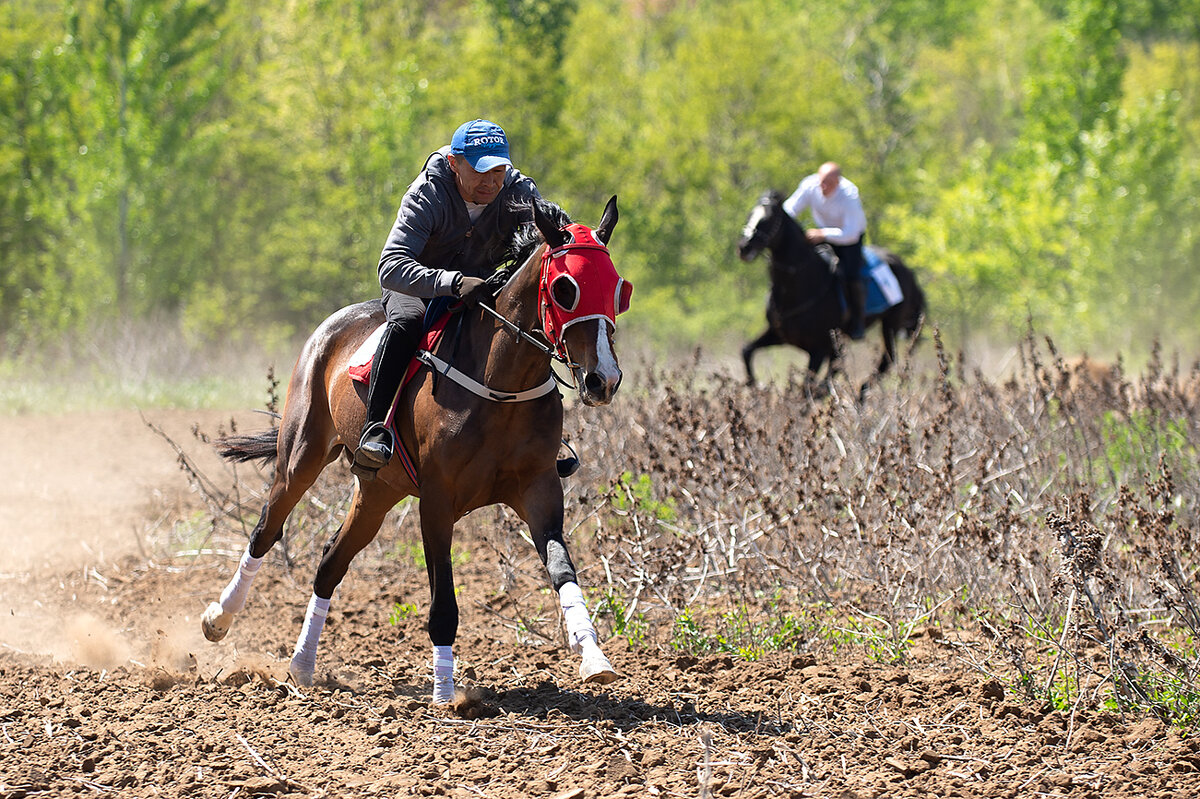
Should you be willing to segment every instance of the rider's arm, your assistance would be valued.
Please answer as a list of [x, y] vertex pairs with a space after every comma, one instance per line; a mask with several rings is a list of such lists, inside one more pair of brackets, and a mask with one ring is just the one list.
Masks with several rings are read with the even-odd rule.
[[808, 195], [809, 188], [803, 180], [793, 193], [784, 201], [782, 206], [785, 212], [794, 219], [799, 219], [799, 215], [810, 205], [810, 199]]
[[427, 267], [416, 259], [425, 249], [433, 232], [448, 211], [437, 203], [428, 183], [424, 186], [414, 186], [403, 198], [397, 216], [381, 254], [379, 265], [379, 277], [382, 288], [424, 298], [453, 295], [453, 283], [461, 274], [456, 271]]
[[838, 198], [842, 213], [841, 226], [830, 226], [822, 227], [821, 231], [826, 242], [836, 245], [845, 245], [852, 244], [860, 239], [866, 231], [866, 219], [857, 189], [842, 189], [838, 190], [842, 193]]

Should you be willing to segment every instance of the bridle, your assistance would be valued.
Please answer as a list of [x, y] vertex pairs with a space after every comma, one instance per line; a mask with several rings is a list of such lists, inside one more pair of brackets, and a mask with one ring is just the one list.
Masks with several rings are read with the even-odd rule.
[[783, 222], [783, 209], [767, 197], [763, 197], [756, 206], [772, 211], [772, 223], [769, 229], [765, 231], [761, 228], [761, 219], [751, 228], [748, 224], [743, 230], [743, 236], [747, 245], [755, 243], [760, 250], [767, 249], [778, 234]]
[[[564, 381], [552, 368], [552, 378], [573, 389], [579, 388], [574, 376], [583, 367], [571, 358], [565, 340], [565, 332], [572, 325], [592, 319], [602, 320], [615, 330], [616, 316], [628, 309], [633, 289], [633, 285], [617, 274], [607, 247], [597, 239], [589, 227], [572, 223], [562, 229], [567, 235], [567, 242], [556, 248], [544, 247], [540, 260], [538, 287], [538, 328], [528, 332], [485, 303], [480, 306], [519, 340], [526, 342], [566, 368], [571, 377], [571, 382]], [[509, 267], [496, 272], [487, 282], [494, 283], [497, 294], [523, 267]], [[496, 392], [481, 393], [473, 386], [467, 386], [476, 393], [500, 401], [517, 401], [510, 399], [499, 399]], [[462, 382], [444, 367], [436, 370]]]
[[567, 363], [569, 359], [564, 333], [573, 325], [594, 319], [604, 322], [615, 332], [616, 316], [628, 309], [633, 289], [632, 284], [620, 277], [613, 264], [608, 248], [596, 238], [594, 231], [586, 226], [572, 223], [561, 229], [567, 236], [566, 242], [553, 249], [547, 247], [541, 257], [538, 291], [539, 318], [542, 332], [560, 362]]
[[[754, 243], [760, 250], [770, 250], [782, 227], [786, 213], [779, 202], [769, 195], [763, 195], [754, 209], [763, 208], [768, 210], [763, 216], [772, 216], [770, 227], [765, 230], [761, 227], [763, 221], [761, 217], [752, 228], [749, 224], [743, 229], [743, 237], [747, 245]], [[833, 278], [827, 278], [815, 292], [799, 305], [785, 312], [776, 310], [781, 320], [807, 313], [821, 301], [835, 285]], [[794, 275], [793, 265], [784, 265], [783, 270]]]

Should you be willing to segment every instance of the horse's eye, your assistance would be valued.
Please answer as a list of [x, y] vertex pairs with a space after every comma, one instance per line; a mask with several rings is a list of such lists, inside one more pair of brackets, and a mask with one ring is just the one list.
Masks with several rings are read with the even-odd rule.
[[551, 298], [563, 311], [572, 312], [577, 308], [580, 297], [580, 290], [574, 278], [569, 275], [563, 274], [553, 280], [550, 287]]

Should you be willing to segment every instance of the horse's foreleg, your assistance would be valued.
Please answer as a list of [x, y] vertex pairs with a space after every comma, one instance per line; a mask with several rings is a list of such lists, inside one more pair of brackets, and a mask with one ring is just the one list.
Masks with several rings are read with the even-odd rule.
[[301, 445], [294, 434], [288, 434], [286, 426], [281, 434], [280, 454], [276, 469], [276, 476], [258, 522], [251, 535], [250, 541], [240, 560], [238, 568], [218, 599], [207, 607], [201, 618], [203, 633], [208, 640], [215, 642], [223, 639], [232, 625], [234, 615], [242, 610], [263, 558], [282, 536], [285, 520], [308, 488], [313, 484], [328, 461], [328, 454], [324, 449]]
[[[809, 351], [809, 357], [807, 369], [807, 387], [810, 399], [822, 399], [830, 393], [833, 379], [840, 370], [840, 366], [836, 350], [821, 348], [816, 348]], [[824, 379], [820, 377], [823, 367], [826, 371]]]
[[536, 549], [547, 570], [551, 585], [559, 595], [570, 649], [581, 657], [580, 675], [584, 682], [607, 684], [617, 679], [618, 675], [610, 662], [599, 647], [598, 635], [592, 623], [575, 570], [563, 537], [563, 507], [561, 483], [556, 476], [551, 479], [539, 481], [527, 492], [525, 507], [519, 511], [529, 526]]
[[432, 704], [448, 704], [454, 700], [455, 690], [453, 675], [454, 667], [453, 645], [456, 637], [459, 620], [459, 613], [454, 588], [452, 561], [452, 546], [454, 518], [448, 509], [449, 503], [439, 494], [435, 500], [427, 490], [422, 499], [420, 513], [422, 536], [431, 596], [431, 604], [428, 623], [428, 632], [432, 645], [433, 687]]
[[352, 560], [376, 535], [388, 510], [395, 504], [397, 498], [380, 484], [374, 484], [365, 492], [360, 484], [356, 484], [347, 517], [333, 538], [326, 545], [313, 583], [313, 593], [306, 609], [305, 618], [289, 666], [289, 672], [298, 685], [309, 686], [313, 682], [318, 644], [328, 612], [332, 595], [344, 577]]
[[747, 385], [753, 386], [757, 381], [753, 372], [752, 363], [753, 356], [756, 350], [766, 347], [779, 345], [783, 342], [773, 328], [769, 328], [755, 339], [745, 345], [742, 350], [742, 355], [747, 375]]

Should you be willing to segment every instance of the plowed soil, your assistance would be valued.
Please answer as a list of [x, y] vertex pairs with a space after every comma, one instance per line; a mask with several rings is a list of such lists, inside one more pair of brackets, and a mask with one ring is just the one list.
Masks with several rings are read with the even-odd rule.
[[[236, 567], [237, 551], [165, 559], [146, 544], [167, 521], [199, 511], [170, 445], [133, 412], [83, 416], [0, 418], [0, 543], [6, 551], [0, 584], [0, 796], [242, 797], [393, 796], [511, 797], [724, 796], [864, 797], [1193, 796], [1200, 787], [1200, 746], [1152, 718], [1126, 718], [1100, 711], [1057, 711], [1012, 695], [973, 658], [970, 632], [921, 634], [904, 665], [882, 665], [857, 648], [767, 654], [755, 663], [723, 655], [694, 657], [657, 644], [634, 648], [622, 637], [604, 643], [623, 679], [602, 689], [579, 684], [576, 659], [558, 643], [554, 604], [532, 579], [506, 585], [484, 554], [457, 568], [462, 620], [457, 643], [460, 697], [454, 708], [430, 708], [429, 643], [424, 631], [425, 574], [410, 558], [387, 557], [387, 547], [364, 552], [335, 597], [319, 653], [316, 686], [300, 691], [286, 681], [287, 662], [310, 591], [312, 564], [266, 560], [247, 606], [222, 644], [203, 641], [198, 617]], [[214, 423], [217, 416], [158, 412], [146, 417], [182, 442], [192, 421]], [[501, 536], [483, 521], [464, 537], [465, 548], [487, 552], [473, 537]], [[395, 603], [414, 603], [420, 612], [393, 614]]]

